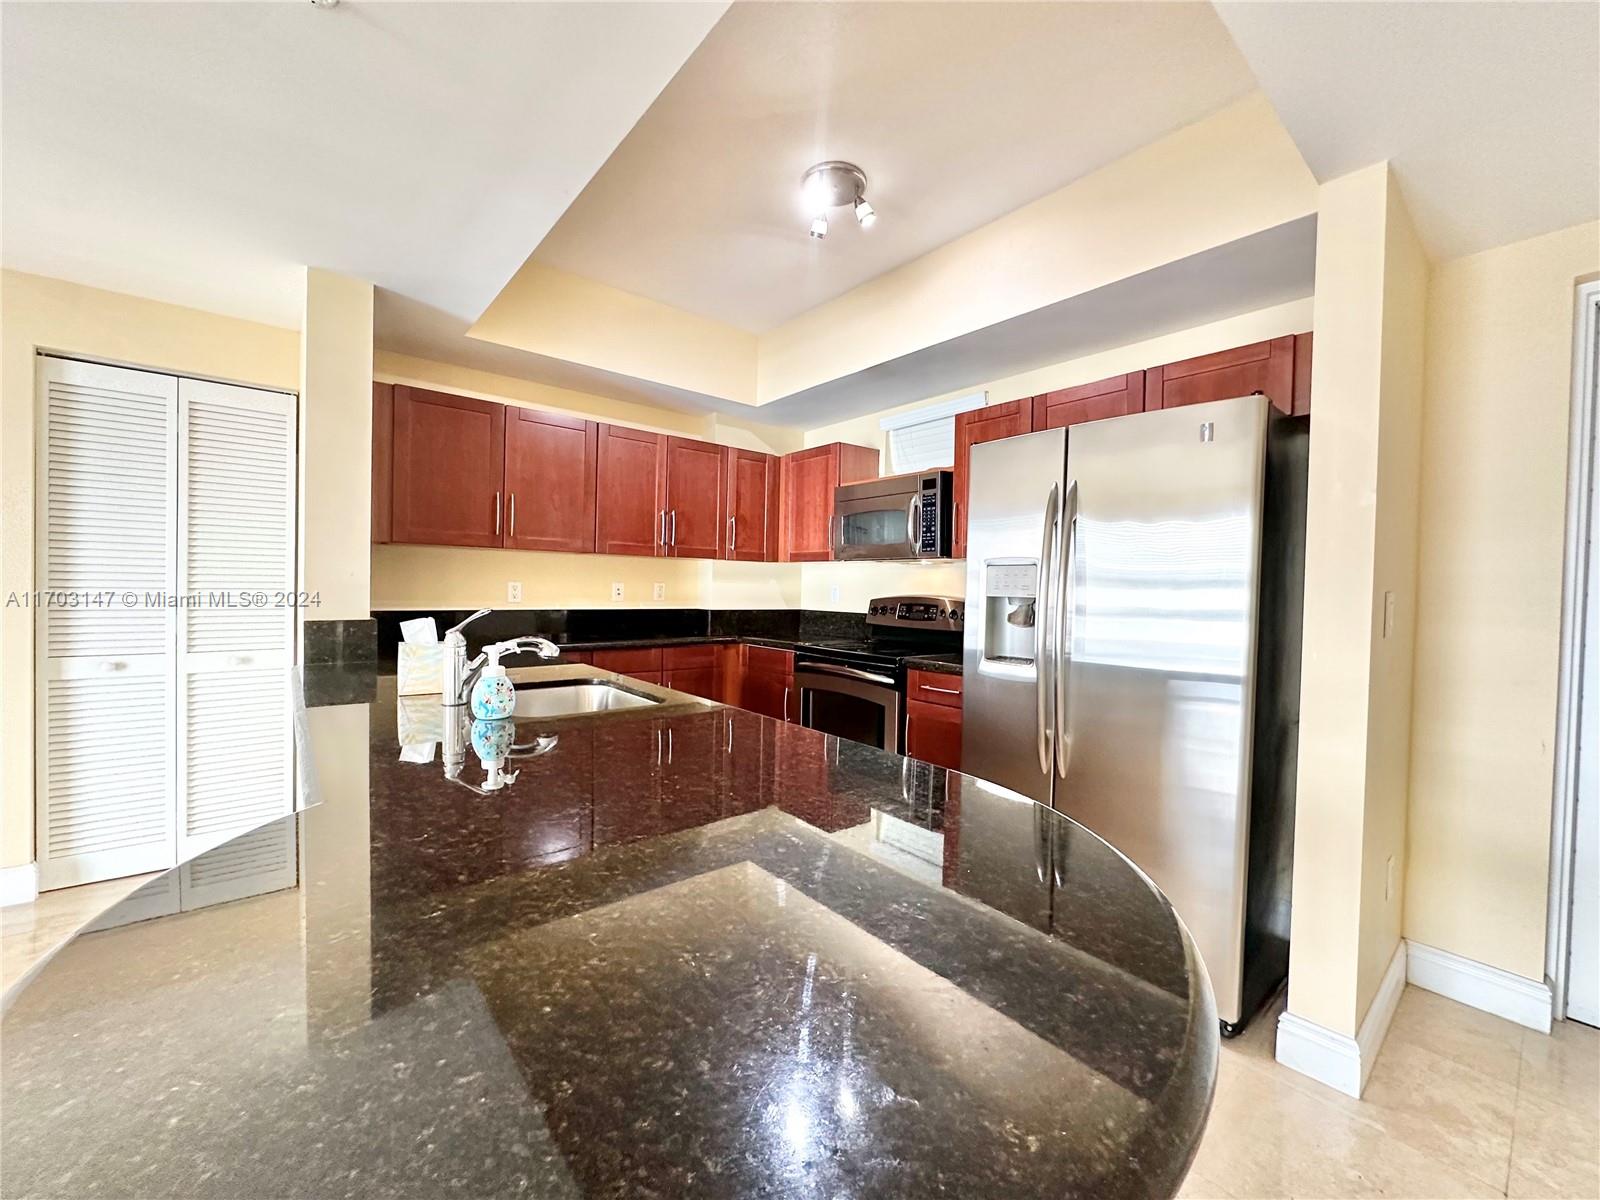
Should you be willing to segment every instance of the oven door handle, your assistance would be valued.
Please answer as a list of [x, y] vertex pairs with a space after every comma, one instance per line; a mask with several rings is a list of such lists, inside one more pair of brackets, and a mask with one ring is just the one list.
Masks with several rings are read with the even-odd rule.
[[890, 677], [845, 666], [825, 663], [802, 662], [796, 664], [796, 673], [808, 671], [824, 674], [830, 674], [896, 688], [896, 681]]

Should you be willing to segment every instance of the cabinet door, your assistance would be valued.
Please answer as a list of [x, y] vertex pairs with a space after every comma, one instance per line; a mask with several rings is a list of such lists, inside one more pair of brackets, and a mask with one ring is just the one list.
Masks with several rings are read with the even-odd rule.
[[772, 557], [768, 543], [776, 532], [776, 489], [777, 461], [772, 455], [729, 447], [725, 451], [725, 525], [722, 557], [729, 560], [748, 561], [769, 561]]
[[393, 399], [393, 478], [392, 537], [394, 542], [491, 547], [501, 546], [505, 425], [504, 405], [396, 384]]
[[970, 449], [973, 445], [1032, 432], [1032, 399], [1023, 399], [958, 414], [955, 419], [955, 460], [953, 476], [953, 557], [965, 557], [967, 522], [967, 497]]
[[595, 550], [600, 553], [654, 556], [664, 553], [661, 518], [663, 514], [662, 463], [665, 439], [662, 435], [602, 423], [598, 430], [597, 513]]
[[667, 437], [665, 449], [666, 554], [674, 557], [697, 558], [718, 558], [722, 548], [724, 473], [724, 447], [693, 439]]
[[954, 770], [959, 770], [961, 761], [961, 709], [947, 705], [907, 700], [907, 756]]
[[1295, 336], [1289, 335], [1150, 369], [1146, 372], [1145, 405], [1148, 409], [1177, 407], [1262, 392], [1274, 406], [1286, 413], [1294, 412]]
[[591, 552], [595, 547], [598, 429], [595, 422], [533, 409], [510, 407], [506, 408], [505, 455], [505, 547], [548, 551]]
[[705, 667], [677, 668], [665, 671], [665, 687], [691, 695], [707, 699], [716, 699], [717, 681], [717, 673], [714, 665]]
[[371, 540], [378, 544], [391, 542], [392, 537], [393, 461], [393, 384], [373, 382], [372, 445]]
[[783, 486], [784, 559], [788, 561], [827, 561], [832, 555], [833, 492], [837, 485], [838, 465], [836, 446], [828, 445], [785, 455], [782, 466]]
[[1139, 371], [1048, 393], [1033, 398], [1032, 430], [1037, 432], [1142, 411], [1144, 404], [1144, 372]]

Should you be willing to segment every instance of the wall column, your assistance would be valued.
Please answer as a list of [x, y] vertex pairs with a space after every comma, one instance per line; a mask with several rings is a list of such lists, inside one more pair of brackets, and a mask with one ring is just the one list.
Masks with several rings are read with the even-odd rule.
[[301, 621], [366, 620], [371, 616], [371, 491], [373, 340], [373, 288], [370, 283], [310, 267], [305, 274], [305, 302], [301, 336], [299, 454], [299, 588], [319, 595], [319, 605], [301, 611]]
[[[1320, 186], [1315, 308], [1314, 427], [1310, 456], [1302, 686], [1288, 1012], [1280, 1026], [1279, 1058], [1342, 1089], [1358, 1095], [1404, 979], [1390, 970], [1400, 943], [1416, 596], [1417, 522], [1427, 263], [1389, 166], [1381, 162]], [[1307, 1057], [1305, 1036], [1345, 1054], [1343, 1079], [1330, 1078], [1323, 1058]], [[1370, 1009], [1374, 1020], [1360, 1044], [1354, 1042]]]

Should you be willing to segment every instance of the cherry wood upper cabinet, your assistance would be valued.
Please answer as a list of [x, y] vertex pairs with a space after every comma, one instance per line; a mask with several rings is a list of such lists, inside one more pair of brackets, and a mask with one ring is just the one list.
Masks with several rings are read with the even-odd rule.
[[1299, 416], [1310, 412], [1311, 396], [1312, 345], [1313, 335], [1310, 331], [1295, 335], [1295, 348], [1292, 415]]
[[1289, 335], [1157, 367], [1145, 372], [1145, 409], [1170, 408], [1262, 392], [1273, 406], [1286, 413], [1294, 412], [1296, 336]]
[[503, 545], [510, 548], [548, 551], [589, 552], [595, 549], [598, 454], [598, 425], [592, 421], [534, 409], [511, 407], [506, 410], [504, 481], [506, 495]]
[[1039, 431], [1143, 411], [1145, 372], [1138, 371], [1051, 392], [1032, 398], [1032, 431]]
[[956, 558], [965, 558], [967, 523], [967, 499], [970, 450], [973, 445], [1032, 432], [1033, 398], [1025, 398], [1006, 403], [977, 409], [958, 414], [955, 419], [955, 459], [952, 483], [954, 512], [952, 556]]
[[393, 384], [373, 382], [372, 443], [371, 540], [375, 543], [389, 543], [392, 539], [393, 468]]
[[396, 542], [489, 547], [502, 545], [503, 468], [505, 449], [505, 407], [500, 404], [396, 384], [393, 389], [393, 477], [392, 540]]
[[665, 436], [621, 426], [600, 424], [598, 434], [597, 511], [595, 548], [599, 553], [657, 556], [663, 552], [663, 488]]
[[785, 561], [826, 561], [832, 559], [832, 531], [834, 512], [834, 489], [839, 485], [877, 478], [879, 466], [878, 450], [842, 443], [831, 444], [786, 454], [782, 461], [782, 556]]
[[722, 550], [725, 454], [722, 446], [697, 440], [672, 436], [665, 439], [664, 464], [665, 553], [670, 556], [692, 558], [718, 558]]
[[773, 455], [725, 446], [724, 475], [725, 479], [723, 559], [743, 561], [773, 561], [777, 559], [779, 484], [779, 460]]

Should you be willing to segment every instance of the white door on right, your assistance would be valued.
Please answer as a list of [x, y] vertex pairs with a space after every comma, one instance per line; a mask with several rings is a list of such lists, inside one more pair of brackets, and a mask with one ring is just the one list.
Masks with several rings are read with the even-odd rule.
[[1584, 606], [1581, 669], [1577, 719], [1578, 754], [1576, 784], [1575, 844], [1573, 860], [1571, 929], [1566, 1016], [1591, 1025], [1600, 1025], [1600, 800], [1597, 796], [1597, 727], [1600, 723], [1600, 691], [1597, 687], [1597, 660], [1600, 656], [1600, 621], [1597, 617], [1597, 599], [1600, 595], [1594, 539], [1595, 517], [1592, 491], [1589, 500], [1591, 507]]

